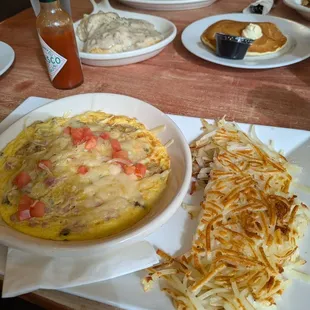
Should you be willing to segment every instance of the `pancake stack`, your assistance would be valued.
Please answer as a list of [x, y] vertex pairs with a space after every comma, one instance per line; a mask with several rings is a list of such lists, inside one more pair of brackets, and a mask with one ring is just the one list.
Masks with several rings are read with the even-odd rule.
[[[275, 24], [268, 22], [264, 22], [260, 23], [254, 23], [260, 26], [262, 30], [263, 35], [260, 39], [255, 40], [248, 50], [247, 55], [255, 55], [259, 56], [268, 54], [272, 54], [277, 52], [285, 46], [287, 39], [281, 32]], [[206, 29], [201, 36], [201, 39], [204, 44], [214, 50], [216, 50], [216, 39], [215, 37], [216, 33], [221, 33], [234, 36], [242, 36], [242, 32], [251, 22], [244, 22], [229, 20], [223, 20], [218, 22], [217, 22]]]

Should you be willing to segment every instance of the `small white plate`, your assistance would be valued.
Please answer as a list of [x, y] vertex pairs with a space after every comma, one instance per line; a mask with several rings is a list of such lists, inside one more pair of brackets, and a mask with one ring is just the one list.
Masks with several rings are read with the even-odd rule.
[[[280, 67], [296, 63], [302, 61], [310, 56], [310, 29], [307, 27], [295, 22], [277, 17], [252, 14], [225, 14], [208, 17], [194, 22], [185, 29], [182, 34], [182, 41], [185, 47], [192, 53], [201, 58], [211, 62], [226, 66], [239, 68], [252, 69], [263, 69]], [[277, 25], [281, 31], [288, 39], [286, 45], [278, 52], [270, 55], [260, 56], [247, 56], [242, 60], [237, 60], [227, 59], [216, 56], [215, 52], [201, 43], [200, 37], [204, 30], [216, 22], [224, 19], [240, 21], [257, 22], [271, 22]]]
[[7, 71], [12, 64], [14, 60], [15, 56], [15, 52], [14, 51], [9, 45], [1, 41], [0, 42], [0, 76]]
[[121, 2], [127, 5], [138, 9], [153, 10], [167, 11], [180, 10], [185, 10], [196, 9], [209, 6], [218, 0], [118, 0]]
[[[172, 22], [160, 17], [117, 10], [111, 7], [108, 0], [103, 0], [98, 4], [93, 0], [89, 0], [93, 5], [94, 9], [91, 14], [98, 13], [99, 11], [108, 12], [114, 12], [121, 16], [127, 18], [142, 19], [151, 23], [155, 26], [156, 30], [163, 34], [164, 38], [163, 40], [151, 46], [131, 51], [111, 54], [95, 54], [82, 52], [84, 43], [76, 36], [79, 53], [82, 63], [94, 66], [120, 66], [140, 62], [155, 56], [163, 50], [168, 44], [174, 40], [177, 32], [176, 26]], [[74, 28], [76, 29], [81, 20], [74, 23]]]

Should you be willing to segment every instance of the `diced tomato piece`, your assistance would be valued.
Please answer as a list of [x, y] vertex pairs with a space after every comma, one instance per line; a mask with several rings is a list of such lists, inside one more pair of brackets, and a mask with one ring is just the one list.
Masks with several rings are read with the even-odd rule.
[[27, 195], [23, 195], [20, 199], [18, 207], [18, 210], [21, 211], [25, 210], [30, 209], [30, 208], [34, 201], [32, 198]]
[[41, 166], [44, 166], [48, 168], [48, 169], [52, 169], [52, 162], [49, 160], [40, 160], [38, 164], [38, 166], [40, 169], [44, 169], [45, 168]]
[[85, 145], [85, 149], [90, 150], [96, 147], [97, 143], [97, 138], [96, 136], [92, 136], [86, 143]]
[[64, 134], [70, 135], [71, 133], [71, 127], [69, 126], [65, 128], [64, 127], [64, 131], [63, 129]]
[[22, 210], [18, 211], [18, 219], [21, 221], [31, 218], [30, 210], [28, 209], [24, 210]]
[[121, 151], [114, 151], [112, 154], [112, 158], [126, 159], [127, 161], [128, 157], [128, 152], [124, 150], [119, 150]]
[[73, 144], [75, 145], [79, 144], [83, 142], [84, 134], [84, 129], [82, 128], [71, 128], [71, 135]]
[[78, 173], [83, 175], [87, 173], [89, 170], [87, 166], [83, 165], [79, 167], [77, 171]]
[[27, 172], [23, 171], [22, 171], [17, 175], [16, 176], [13, 181], [13, 184], [17, 186], [18, 189], [20, 189], [27, 185], [27, 184], [31, 182], [31, 178], [29, 174]]
[[105, 140], [109, 140], [110, 138], [110, 134], [107, 132], [105, 132], [101, 134], [100, 137]]
[[134, 173], [135, 173], [136, 169], [136, 168], [135, 166], [131, 166], [123, 165], [123, 169], [125, 173], [125, 174], [130, 175]]
[[45, 203], [40, 201], [36, 202], [30, 209], [30, 213], [31, 217], [43, 217], [45, 213]]
[[135, 175], [138, 177], [143, 178], [145, 176], [146, 172], [147, 169], [145, 165], [140, 163], [137, 163], [136, 166], [135, 171]]
[[71, 128], [71, 135], [73, 144], [76, 145], [83, 143], [92, 139], [94, 136], [90, 128], [88, 127], [83, 127], [79, 128]]
[[84, 141], [88, 141], [94, 137], [94, 135], [89, 127], [85, 127], [83, 128], [84, 136]]
[[121, 151], [121, 147], [120, 142], [116, 139], [111, 139], [110, 141], [113, 151], [117, 152], [120, 151]]

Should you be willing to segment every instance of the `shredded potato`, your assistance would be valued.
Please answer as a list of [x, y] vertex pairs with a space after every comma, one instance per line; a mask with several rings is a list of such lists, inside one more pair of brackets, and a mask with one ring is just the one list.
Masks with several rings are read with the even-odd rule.
[[[293, 276], [309, 281], [309, 276], [294, 269], [305, 263], [299, 256], [298, 243], [303, 236], [310, 219], [308, 208], [289, 192], [293, 177], [288, 172], [290, 166], [285, 157], [262, 143], [257, 137], [252, 126], [249, 137], [235, 125], [222, 120], [212, 125], [203, 120], [203, 134], [191, 144], [193, 160], [193, 175], [200, 185], [205, 184], [204, 199], [201, 205], [198, 227], [194, 236], [191, 251], [174, 258], [160, 250], [156, 253], [164, 260], [160, 265], [150, 268], [148, 276], [143, 280], [145, 290], [150, 289], [153, 281], [162, 278], [166, 286], [162, 289], [172, 298], [175, 309], [225, 309], [229, 310], [242, 309], [250, 310], [264, 308], [274, 308], [278, 297], [282, 294], [289, 281], [284, 275], [284, 270]], [[184, 205], [191, 212], [194, 207]]]

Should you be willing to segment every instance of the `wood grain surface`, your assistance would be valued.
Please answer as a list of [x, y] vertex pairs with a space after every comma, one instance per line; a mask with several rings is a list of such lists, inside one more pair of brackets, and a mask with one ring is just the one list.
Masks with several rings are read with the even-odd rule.
[[[309, 115], [310, 107], [310, 59], [306, 60], [298, 64], [283, 68], [264, 70], [249, 70], [229, 68], [207, 62], [189, 53], [182, 45], [179, 37], [186, 26], [196, 20], [211, 15], [234, 12], [239, 12], [251, 1], [245, 0], [220, 0], [209, 7], [196, 10], [164, 12], [148, 11], [148, 13], [155, 14], [169, 19], [175, 23], [178, 29], [178, 34], [175, 40], [162, 52], [158, 56], [141, 63], [127, 66], [106, 68], [100, 67], [83, 66], [85, 78], [84, 84], [73, 90], [63, 91], [53, 88], [48, 78], [41, 49], [38, 40], [35, 28], [35, 18], [31, 8], [5, 21], [0, 24], [0, 38], [12, 46], [16, 53], [16, 61], [10, 70], [0, 78], [0, 120], [7, 115], [24, 100], [30, 96], [38, 96], [52, 98], [59, 98], [79, 93], [94, 92], [107, 92], [124, 94], [144, 100], [169, 113], [211, 118], [227, 115], [228, 120], [304, 129], [310, 129], [310, 119]], [[272, 11], [273, 15], [285, 17], [309, 25], [293, 10], [287, 7], [280, 1], [276, 8]], [[80, 19], [83, 14], [91, 11], [91, 4], [86, 0], [73, 0], [72, 7], [74, 20]], [[115, 7], [127, 10], [133, 10], [116, 2], [112, 2]]]
[[[0, 79], [0, 121], [4, 118], [23, 101], [30, 96], [53, 98], [61, 98], [75, 94], [91, 92], [104, 92], [117, 93], [136, 97], [152, 104], [167, 113], [210, 118], [226, 116], [228, 120], [310, 130], [310, 59], [288, 67], [265, 70], [248, 70], [229, 68], [207, 62], [189, 53], [182, 45], [180, 38], [182, 31], [188, 24], [207, 16], [225, 13], [239, 12], [252, 1], [246, 0], [219, 0], [210, 7], [187, 11], [147, 11], [147, 13], [164, 17], [174, 22], [178, 30], [177, 38], [157, 56], [142, 63], [120, 67], [99, 67], [83, 66], [85, 81], [83, 85], [73, 90], [63, 91], [55, 89], [49, 81], [44, 60], [35, 29], [35, 16], [31, 9], [26, 10], [0, 24], [0, 40], [10, 44], [16, 52], [15, 64]], [[117, 309], [60, 292], [42, 290], [22, 297], [39, 304], [47, 309]], [[293, 20], [306, 25], [310, 25], [293, 10], [285, 6], [281, 0], [271, 14]], [[86, 0], [72, 0], [73, 19], [77, 20], [91, 11], [91, 4]], [[112, 1], [113, 6], [124, 10], [137, 11], [116, 2]]]

